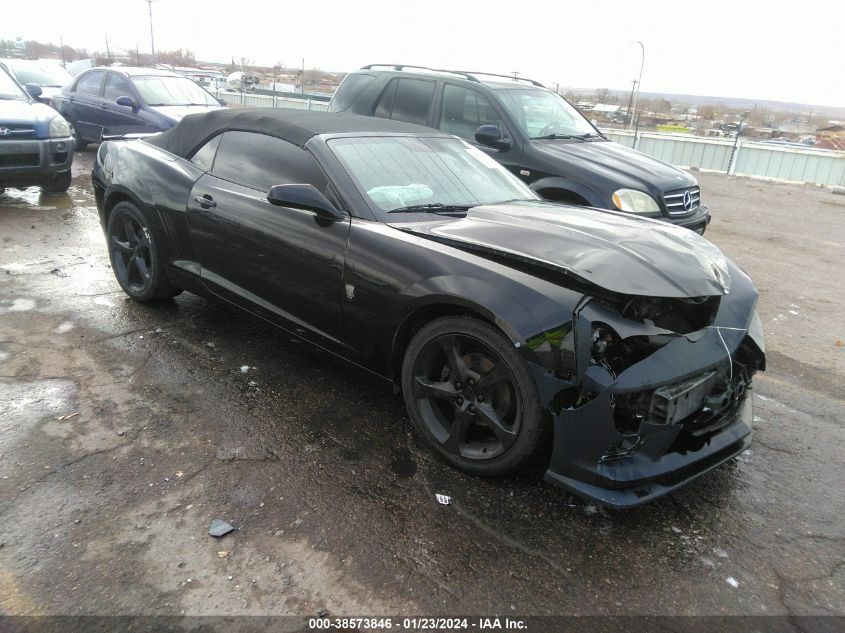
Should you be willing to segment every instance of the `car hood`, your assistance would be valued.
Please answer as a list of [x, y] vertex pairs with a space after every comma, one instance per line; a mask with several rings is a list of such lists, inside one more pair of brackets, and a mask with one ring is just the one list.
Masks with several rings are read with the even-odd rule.
[[50, 120], [57, 115], [57, 112], [43, 103], [32, 101], [0, 100], [0, 124], [29, 125], [46, 122]]
[[149, 106], [150, 109], [158, 113], [175, 122], [179, 121], [184, 117], [190, 114], [204, 113], [213, 110], [221, 109], [224, 106], [218, 105], [210, 105], [206, 106], [196, 105], [174, 105], [170, 106]]
[[691, 175], [675, 167], [640, 152], [610, 141], [595, 141], [575, 142], [554, 140], [535, 141], [543, 152], [556, 158], [590, 164], [614, 175], [621, 175], [638, 182], [647, 190], [651, 184], [662, 192], [694, 186], [698, 183]]
[[730, 291], [730, 275], [726, 259], [717, 247], [692, 231], [658, 221], [634, 217], [618, 212], [604, 211], [539, 202], [488, 205], [471, 208], [464, 218], [438, 221], [391, 224], [396, 228], [460, 248], [485, 252], [545, 267], [616, 293], [643, 296], [683, 298], [724, 295]]

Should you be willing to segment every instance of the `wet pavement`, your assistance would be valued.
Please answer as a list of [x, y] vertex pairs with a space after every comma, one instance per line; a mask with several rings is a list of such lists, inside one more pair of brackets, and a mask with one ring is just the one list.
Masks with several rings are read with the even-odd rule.
[[[88, 178], [93, 152], [78, 154], [69, 196], [41, 197], [37, 191], [6, 191], [0, 202], [0, 614], [331, 614], [743, 614], [776, 615], [845, 614], [845, 379], [845, 325], [841, 266], [845, 253], [845, 198], [814, 187], [776, 184], [699, 174], [703, 192], [715, 215], [708, 236], [750, 273], [761, 291], [761, 313], [768, 338], [770, 370], [756, 379], [754, 449], [670, 497], [633, 511], [611, 512], [590, 504], [570, 503], [563, 492], [541, 481], [537, 470], [493, 482], [464, 475], [437, 461], [413, 434], [401, 400], [385, 384], [299, 343], [258, 319], [186, 293], [162, 305], [139, 305], [125, 299], [110, 271]], [[206, 534], [215, 517], [230, 522], [236, 530], [218, 540]], [[453, 505], [438, 505], [435, 493], [451, 494]]]

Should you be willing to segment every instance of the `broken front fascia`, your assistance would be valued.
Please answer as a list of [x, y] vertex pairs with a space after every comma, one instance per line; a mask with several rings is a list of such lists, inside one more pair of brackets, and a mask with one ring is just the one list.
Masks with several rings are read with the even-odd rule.
[[[748, 448], [751, 440], [752, 401], [747, 392], [754, 371], [765, 368], [764, 346], [755, 309], [757, 293], [746, 276], [734, 268], [735, 283], [730, 294], [722, 297], [712, 323], [684, 335], [620, 316], [595, 299], [585, 298], [576, 311], [575, 320], [549, 339], [545, 349], [557, 342], [559, 357], [574, 360], [575, 374], [558, 373], [557, 377], [535, 366], [541, 393], [554, 422], [554, 445], [546, 479], [579, 495], [613, 507], [633, 507], [665, 494], [727, 461]], [[616, 372], [613, 367], [596, 359], [596, 324], [602, 324], [622, 340], [633, 336], [652, 345], [631, 364]]]

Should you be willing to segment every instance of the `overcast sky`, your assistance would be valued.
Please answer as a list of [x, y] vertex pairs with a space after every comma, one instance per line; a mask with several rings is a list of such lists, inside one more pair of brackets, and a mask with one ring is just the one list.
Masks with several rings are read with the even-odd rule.
[[[189, 48], [202, 60], [223, 61], [245, 57], [265, 66], [279, 61], [297, 67], [304, 56], [307, 68], [348, 71], [372, 62], [394, 62], [505, 73], [517, 71], [552, 86], [627, 89], [640, 70], [640, 39], [646, 47], [642, 91], [651, 91], [780, 100], [845, 107], [845, 0], [745, 0], [595, 1], [551, 0], [510, 1], [440, 0], [157, 0], [152, 4], [156, 49]], [[58, 42], [60, 34], [68, 45], [104, 50], [107, 36], [111, 47], [151, 49], [146, 0], [27, 0], [3, 0], [0, 36]]]

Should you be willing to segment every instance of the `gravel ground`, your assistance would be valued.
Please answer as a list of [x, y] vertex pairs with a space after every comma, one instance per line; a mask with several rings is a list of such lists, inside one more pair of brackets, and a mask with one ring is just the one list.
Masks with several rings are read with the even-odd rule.
[[[0, 614], [314, 615], [323, 610], [336, 614], [448, 614], [845, 615], [845, 413], [845, 301], [842, 290], [845, 249], [845, 198], [819, 188], [698, 174], [714, 219], [707, 236], [751, 274], [761, 293], [760, 309], [768, 339], [769, 371], [756, 379], [754, 449], [670, 497], [633, 511], [610, 512], [589, 504], [568, 504], [566, 496], [531, 473], [491, 482], [460, 474], [434, 459], [412, 433], [400, 399], [382, 384], [287, 338], [259, 320], [186, 293], [159, 307], [126, 301], [110, 271], [90, 186], [91, 151], [77, 155], [74, 184], [68, 196], [43, 197], [36, 191], [6, 191], [0, 202]], [[227, 519], [236, 531], [216, 541], [205, 533], [213, 518]], [[435, 503], [439, 491], [454, 497], [451, 507]]]

